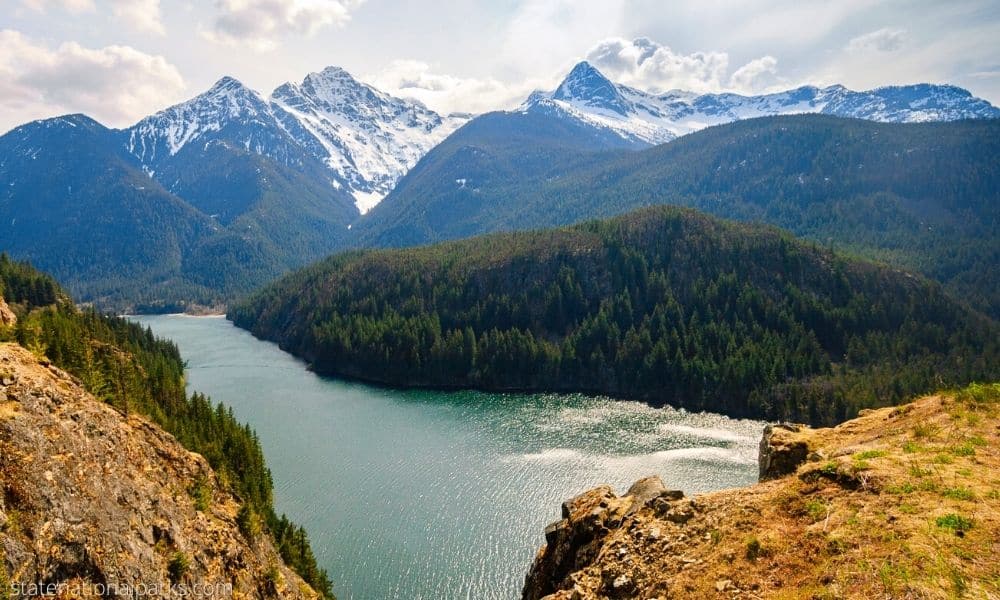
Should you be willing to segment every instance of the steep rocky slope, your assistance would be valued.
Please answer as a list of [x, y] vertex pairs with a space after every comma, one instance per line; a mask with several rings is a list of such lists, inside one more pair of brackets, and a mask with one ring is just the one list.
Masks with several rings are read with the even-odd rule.
[[749, 488], [723, 491], [692, 498], [667, 489], [657, 476], [642, 480], [620, 497], [605, 485], [565, 502], [562, 520], [546, 528], [546, 542], [526, 579], [523, 597], [528, 600], [581, 600], [611, 598], [996, 598], [1000, 592], [1000, 384], [972, 386], [960, 392], [926, 397], [904, 406], [870, 411], [835, 428], [815, 430], [793, 426], [770, 428], [762, 442], [762, 482]]
[[142, 417], [122, 414], [84, 391], [77, 380], [15, 344], [1, 344], [0, 349], [0, 575], [26, 597], [35, 596], [30, 585], [65, 585], [63, 596], [72, 597], [101, 592], [101, 586], [146, 590], [153, 597], [167, 597], [170, 584], [185, 585], [187, 593], [230, 598], [315, 598], [317, 594], [284, 564], [266, 535], [248, 540], [238, 525], [239, 501], [224, 490], [204, 457], [185, 450], [173, 437]]

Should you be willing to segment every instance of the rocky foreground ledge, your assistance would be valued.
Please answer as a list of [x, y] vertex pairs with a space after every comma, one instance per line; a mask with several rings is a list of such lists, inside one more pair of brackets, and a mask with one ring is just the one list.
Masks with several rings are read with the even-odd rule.
[[638, 481], [622, 497], [604, 485], [563, 503], [563, 518], [545, 529], [546, 540], [525, 580], [524, 600], [555, 600], [696, 598], [1000, 598], [1000, 385], [974, 386], [957, 393], [922, 398], [906, 406], [869, 411], [835, 428], [818, 430], [788, 425], [768, 427], [761, 445], [761, 484], [688, 498], [682, 492], [668, 489], [657, 476]]
[[69, 374], [36, 359], [30, 352], [14, 344], [0, 344], [0, 598], [55, 596], [63, 598], [101, 597], [316, 598], [316, 593], [285, 565], [266, 535], [250, 540], [237, 527], [238, 500], [223, 490], [205, 458], [184, 449], [175, 438], [142, 417], [120, 413], [87, 393]]

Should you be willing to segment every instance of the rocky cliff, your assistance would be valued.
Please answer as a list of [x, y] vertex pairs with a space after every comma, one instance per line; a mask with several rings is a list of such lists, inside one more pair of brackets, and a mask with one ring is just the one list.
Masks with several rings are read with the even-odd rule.
[[103, 596], [166, 597], [172, 593], [198, 597], [239, 598], [316, 598], [315, 592], [284, 564], [268, 538], [238, 524], [239, 501], [223, 489], [204, 457], [187, 451], [170, 435], [142, 417], [122, 414], [84, 391], [75, 379], [15, 344], [0, 344], [0, 551], [0, 598], [32, 597], [56, 590], [61, 597]]
[[1000, 385], [976, 385], [959, 392], [926, 397], [905, 406], [864, 412], [860, 417], [829, 430], [786, 425], [767, 428], [761, 447], [761, 483], [747, 488], [721, 491], [693, 498], [667, 488], [657, 476], [639, 481], [621, 497], [606, 485], [584, 493], [563, 504], [563, 518], [546, 529], [546, 540], [527, 576], [522, 598], [529, 600], [583, 600], [613, 598], [1000, 598]]
[[17, 318], [15, 314], [6, 302], [2, 296], [0, 296], [0, 326], [11, 326], [16, 324]]

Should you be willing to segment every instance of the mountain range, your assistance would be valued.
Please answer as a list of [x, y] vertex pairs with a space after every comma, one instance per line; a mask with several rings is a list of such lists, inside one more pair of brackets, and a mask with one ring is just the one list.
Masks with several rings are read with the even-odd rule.
[[[838, 86], [820, 89], [809, 87], [757, 97], [670, 92], [656, 95], [612, 83], [589, 63], [579, 63], [553, 92], [535, 92], [517, 109], [480, 115], [439, 115], [418, 102], [393, 97], [355, 79], [342, 69], [331, 67], [279, 87], [266, 97], [228, 76], [189, 101], [165, 109], [123, 130], [110, 129], [81, 114], [28, 123], [0, 137], [0, 248], [55, 274], [78, 298], [109, 307], [150, 309], [152, 303], [175, 309], [175, 301], [222, 304], [285, 272], [335, 251], [360, 246], [417, 244], [499, 230], [569, 223], [582, 218], [615, 214], [639, 205], [672, 201], [669, 182], [661, 182], [657, 195], [635, 194], [626, 202], [596, 201], [629, 173], [668, 168], [673, 143], [650, 149], [654, 145], [716, 123], [776, 114], [812, 112], [896, 123], [996, 118], [999, 109], [957, 87], [924, 85], [853, 92]], [[767, 209], [756, 213], [727, 210], [723, 202], [710, 211], [726, 217], [763, 219], [787, 227], [790, 219], [769, 219]], [[573, 199], [561, 193], [543, 198], [538, 192], [562, 186]], [[772, 176], [809, 171], [794, 164]], [[904, 135], [891, 150], [909, 152]], [[677, 147], [692, 159], [695, 142]], [[853, 181], [855, 173], [846, 170], [832, 177]], [[851, 145], [865, 142], [849, 135]], [[739, 147], [753, 153], [754, 144]]]
[[231, 77], [224, 77], [203, 94], [148, 117], [124, 130], [109, 129], [82, 114], [31, 122], [0, 136], [0, 247], [54, 274], [82, 299], [108, 306], [130, 307], [186, 301], [211, 305], [248, 291], [279, 274], [344, 246], [350, 225], [394, 184], [424, 153], [467, 119], [466, 115], [442, 117], [418, 103], [395, 98], [357, 81], [340, 68], [330, 68], [308, 75], [300, 84], [284, 83], [267, 99]]
[[301, 83], [284, 83], [265, 98], [231, 77], [223, 77], [208, 92], [148, 117], [121, 133], [126, 148], [152, 176], [172, 190], [171, 178], [162, 171], [176, 169], [184, 148], [195, 147], [206, 153], [208, 144], [227, 143], [272, 159], [284, 166], [307, 173], [319, 165], [318, 177], [327, 179], [330, 186], [351, 196], [362, 214], [390, 191], [395, 181], [419, 160], [428, 150], [469, 119], [468, 115], [441, 116], [417, 102], [396, 98], [360, 82], [341, 68], [329, 67], [320, 72], [307, 75]]
[[734, 93], [700, 94], [678, 90], [654, 94], [612, 82], [587, 61], [576, 65], [562, 83], [552, 92], [535, 92], [518, 108], [518, 112], [547, 114], [584, 123], [597, 130], [610, 131], [621, 137], [626, 143], [641, 147], [663, 143], [706, 127], [749, 118], [790, 114], [816, 113], [882, 122], [904, 123], [992, 118], [1000, 118], [1000, 109], [956, 86], [925, 84], [883, 87], [867, 91], [852, 91], [840, 85], [826, 87], [804, 86], [785, 91], [755, 96], [746, 96]]

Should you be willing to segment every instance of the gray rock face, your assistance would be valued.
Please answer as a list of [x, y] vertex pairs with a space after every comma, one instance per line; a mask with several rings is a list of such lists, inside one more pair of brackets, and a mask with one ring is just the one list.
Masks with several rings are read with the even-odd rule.
[[0, 326], [11, 326], [16, 324], [17, 320], [16, 316], [5, 301], [3, 297], [0, 297]]
[[[13, 375], [0, 389], [0, 564], [15, 586], [60, 585], [100, 591], [100, 586], [154, 590], [153, 597], [167, 596], [170, 584], [208, 587], [219, 597], [264, 598], [269, 590], [289, 599], [315, 597], [315, 593], [285, 566], [268, 538], [247, 541], [235, 523], [239, 502], [221, 487], [204, 457], [187, 451], [170, 435], [141, 417], [123, 415], [86, 393], [72, 377], [54, 367], [41, 365], [30, 352], [10, 343], [0, 347], [0, 371]], [[191, 491], [197, 481], [211, 489], [211, 503], [204, 512], [197, 510]]]
[[[536, 600], [547, 599], [558, 590], [566, 591], [572, 588], [571, 574], [593, 562], [610, 532], [634, 520], [636, 512], [650, 506], [657, 514], [662, 513], [672, 522], [682, 524], [693, 516], [693, 501], [684, 499], [683, 491], [668, 490], [659, 476], [650, 476], [639, 480], [631, 486], [625, 495], [618, 497], [609, 486], [599, 486], [565, 502], [562, 507], [563, 518], [545, 528], [546, 545], [539, 551], [526, 578], [522, 594], [523, 600]], [[623, 573], [607, 572], [606, 593], [612, 598], [631, 597], [635, 589], [635, 582]], [[658, 539], [662, 533], [658, 530], [648, 532], [650, 539]]]
[[809, 445], [803, 437], [798, 435], [801, 431], [801, 427], [793, 424], [782, 423], [774, 426], [766, 425], [759, 447], [759, 482], [777, 478], [795, 472], [799, 466], [807, 460], [810, 452]]

